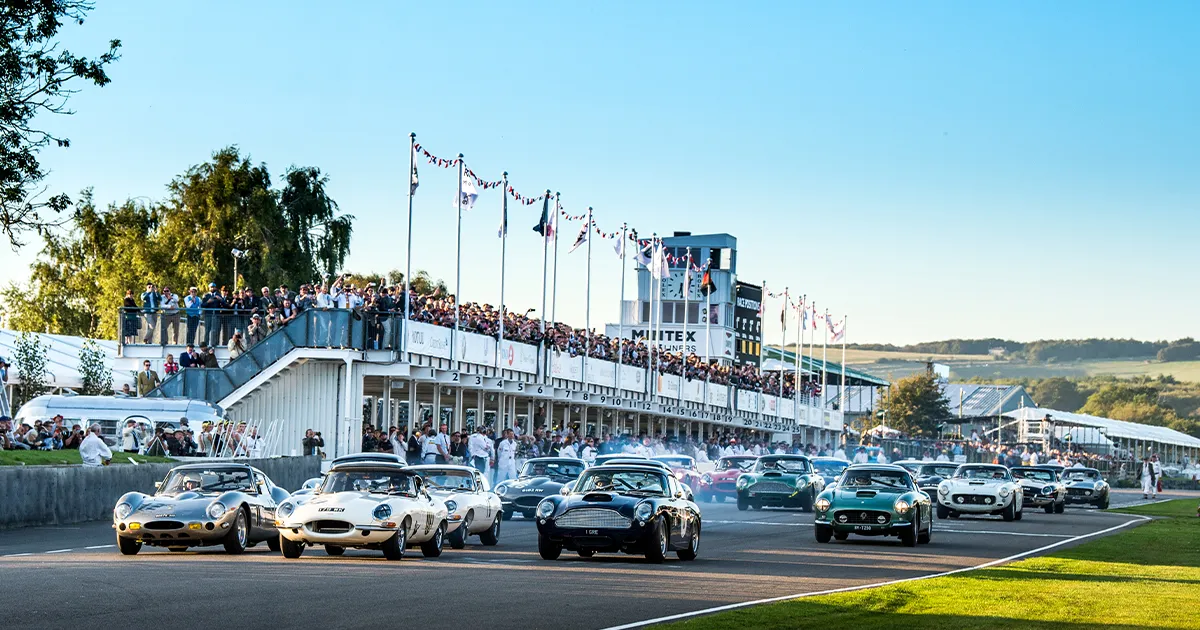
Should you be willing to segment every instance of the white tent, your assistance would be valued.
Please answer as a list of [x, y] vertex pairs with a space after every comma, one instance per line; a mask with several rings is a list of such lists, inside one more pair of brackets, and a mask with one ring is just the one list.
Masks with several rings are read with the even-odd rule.
[[1059, 411], [1050, 409], [1026, 407], [1003, 415], [1022, 421], [1040, 421], [1048, 415], [1056, 425], [1095, 428], [1107, 439], [1131, 440], [1191, 448], [1200, 448], [1200, 439], [1166, 427], [1142, 424], [1082, 414]]
[[[48, 384], [53, 389], [75, 389], [82, 386], [82, 378], [79, 371], [80, 355], [85, 338], [80, 337], [39, 333], [29, 333], [38, 337], [47, 350], [47, 360]], [[10, 330], [0, 330], [0, 357], [4, 358], [9, 364], [13, 364], [18, 341], [22, 333]], [[117, 354], [117, 345], [115, 341], [107, 340], [95, 340], [98, 346], [104, 353], [106, 366], [110, 371]], [[118, 390], [125, 384], [135, 387], [136, 383], [133, 375], [125, 372], [116, 372], [113, 376], [114, 389]], [[10, 365], [8, 377], [8, 386], [19, 382], [16, 365]]]

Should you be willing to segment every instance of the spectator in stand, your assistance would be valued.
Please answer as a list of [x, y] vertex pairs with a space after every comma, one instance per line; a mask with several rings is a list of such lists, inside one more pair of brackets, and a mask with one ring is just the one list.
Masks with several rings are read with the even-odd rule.
[[246, 348], [245, 344], [243, 342], [240, 331], [234, 329], [227, 346], [230, 362], [245, 352]]
[[203, 368], [215, 369], [220, 368], [215, 354], [215, 349], [212, 347], [207, 347], [202, 344], [201, 351], [202, 349]]
[[8, 382], [9, 365], [5, 359], [0, 358], [0, 417], [6, 417], [10, 416], [11, 412], [10, 404], [6, 387]]
[[170, 376], [176, 374], [180, 370], [181, 364], [176, 362], [172, 354], [168, 353], [164, 362], [163, 368], [165, 376]]
[[83, 466], [92, 467], [106, 465], [113, 457], [112, 451], [100, 436], [101, 429], [99, 424], [92, 424], [87, 435], [82, 441], [79, 450]]
[[223, 296], [217, 290], [216, 283], [209, 283], [209, 291], [202, 297], [202, 315], [206, 340], [209, 347], [224, 343], [222, 332], [223, 319], [222, 312], [227, 306]]
[[188, 343], [186, 347], [185, 352], [181, 354], [179, 361], [179, 366], [184, 369], [195, 367], [203, 367], [203, 360], [199, 353], [196, 352], [193, 343]]
[[266, 329], [262, 322], [262, 317], [256, 313], [251, 316], [251, 321], [246, 330], [245, 345], [246, 348], [252, 347], [263, 340], [266, 335]]
[[122, 450], [127, 453], [138, 453], [144, 439], [144, 435], [140, 426], [133, 420], [128, 420], [125, 427], [121, 431]]
[[146, 290], [141, 296], [143, 316], [145, 324], [145, 329], [143, 339], [143, 343], [148, 344], [152, 343], [154, 331], [158, 317], [158, 311], [161, 305], [161, 295], [157, 294], [155, 283], [147, 283]]
[[183, 299], [183, 304], [186, 320], [185, 329], [186, 343], [189, 347], [196, 342], [196, 334], [199, 328], [202, 311], [203, 300], [198, 294], [198, 289], [195, 287], [190, 287], [187, 294]]
[[139, 325], [138, 306], [132, 294], [132, 290], [126, 290], [122, 308], [122, 335], [124, 344], [128, 345], [135, 344]]
[[141, 398], [157, 387], [160, 383], [160, 379], [157, 373], [151, 369], [151, 364], [149, 360], [143, 361], [143, 370], [138, 373], [136, 379], [138, 395]]
[[75, 424], [63, 441], [62, 449], [66, 450], [68, 449], [72, 450], [79, 449], [86, 436], [85, 436], [84, 432], [79, 424]]
[[[180, 314], [179, 313], [179, 302], [178, 298], [169, 287], [164, 287], [161, 297], [161, 302], [160, 307], [162, 311], [162, 318], [161, 341], [162, 345], [173, 344], [178, 344], [180, 340], [179, 335]], [[171, 332], [168, 337], [168, 328]]]

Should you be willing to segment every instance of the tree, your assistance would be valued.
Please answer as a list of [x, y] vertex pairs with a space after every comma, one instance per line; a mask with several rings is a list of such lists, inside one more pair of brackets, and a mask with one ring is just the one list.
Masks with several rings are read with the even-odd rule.
[[919, 373], [898, 380], [891, 387], [881, 406], [889, 426], [911, 436], [936, 436], [940, 424], [952, 417], [947, 403], [935, 378], [931, 374]]
[[292, 166], [285, 175], [286, 184], [280, 194], [280, 205], [291, 233], [297, 236], [298, 252], [291, 252], [292, 256], [300, 255], [293, 264], [298, 267], [305, 265], [310, 267], [302, 277], [314, 278], [322, 274], [332, 275], [340, 270], [348, 253], [354, 216], [349, 215], [335, 216], [338, 206], [324, 191], [329, 178], [322, 175], [318, 168]]
[[85, 0], [5, 0], [0, 6], [3, 42], [0, 46], [0, 84], [4, 93], [0, 106], [0, 228], [12, 244], [19, 245], [22, 233], [32, 230], [40, 233], [62, 221], [53, 217], [69, 207], [72, 200], [65, 194], [50, 194], [41, 184], [47, 173], [39, 161], [39, 154], [46, 146], [69, 147], [69, 139], [42, 128], [52, 114], [71, 115], [66, 103], [82, 83], [102, 87], [110, 82], [105, 68], [119, 58], [120, 40], [111, 40], [107, 51], [92, 59], [76, 55], [63, 48], [57, 38], [64, 22], [82, 23], [93, 5]]
[[48, 374], [46, 369], [48, 348], [41, 340], [38, 335], [26, 332], [18, 337], [13, 358], [19, 382], [14, 389], [14, 397], [12, 408], [14, 412], [30, 400], [47, 392], [47, 386]]
[[1086, 401], [1086, 397], [1081, 393], [1075, 383], [1063, 377], [1053, 377], [1039, 381], [1032, 385], [1030, 393], [1039, 407], [1073, 412], [1081, 408]]
[[87, 395], [111, 395], [113, 391], [113, 380], [112, 369], [107, 366], [105, 353], [94, 340], [88, 339], [83, 344], [80, 352], [79, 369], [82, 380], [82, 394]]

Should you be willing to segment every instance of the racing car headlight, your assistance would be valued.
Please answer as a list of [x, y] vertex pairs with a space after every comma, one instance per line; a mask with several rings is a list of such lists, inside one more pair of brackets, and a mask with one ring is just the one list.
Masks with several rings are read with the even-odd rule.
[[805, 477], [797, 477], [795, 483], [795, 487], [799, 489], [803, 489], [807, 485], [808, 481]]
[[540, 518], [549, 518], [554, 513], [555, 509], [554, 503], [548, 500], [544, 500], [537, 506], [537, 516]]
[[508, 490], [507, 486], [501, 485], [494, 490], [498, 496], [505, 496]]
[[831, 504], [829, 500], [825, 498], [819, 498], [814, 504], [815, 509], [819, 511], [823, 512], [828, 510]]
[[900, 514], [904, 514], [908, 512], [912, 507], [910, 503], [905, 500], [901, 499], [894, 502], [894, 508], [896, 512]]
[[702, 483], [706, 484], [711, 485], [713, 480], [712, 479], [711, 475], [707, 474], [703, 475], [701, 479]]
[[653, 515], [654, 509], [651, 504], [644, 502], [638, 505], [635, 509], [635, 515], [639, 520], [646, 521]]
[[736, 487], [740, 489], [740, 488], [744, 488], [751, 484], [748, 478], [743, 476], [738, 478], [736, 482]]
[[1006, 486], [1000, 488], [998, 493], [1000, 497], [1006, 497], [1010, 494], [1010, 490], [1011, 489]]
[[208, 516], [212, 519], [220, 519], [227, 511], [226, 506], [219, 502], [215, 502], [210, 504], [206, 511]]
[[456, 502], [452, 500], [445, 501], [445, 503], [448, 513], [452, 513], [456, 512], [458, 507]]
[[294, 511], [295, 505], [289, 502], [285, 502], [278, 508], [277, 512], [277, 516], [282, 517], [286, 517], [291, 515]]
[[1046, 486], [1041, 490], [1042, 494], [1047, 495], [1053, 494], [1054, 490], [1055, 489], [1051, 486]]
[[114, 516], [119, 520], [123, 520], [129, 516], [133, 512], [132, 506], [127, 503], [119, 503], [114, 509]]
[[943, 484], [938, 487], [938, 493], [944, 495], [949, 494], [950, 490], [949, 485]]
[[373, 510], [372, 516], [377, 520], [385, 520], [392, 515], [392, 510], [390, 505], [386, 504], [380, 504]]

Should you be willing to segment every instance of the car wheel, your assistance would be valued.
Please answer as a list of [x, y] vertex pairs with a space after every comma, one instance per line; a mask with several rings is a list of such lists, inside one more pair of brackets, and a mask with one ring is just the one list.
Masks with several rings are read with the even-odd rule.
[[230, 554], [240, 554], [244, 552], [247, 547], [247, 541], [249, 533], [248, 518], [245, 510], [238, 508], [238, 512], [231, 529], [223, 539], [223, 545], [226, 552]]
[[509, 520], [513, 517], [514, 511], [506, 509], [502, 511], [502, 520]]
[[117, 537], [118, 548], [123, 555], [136, 555], [142, 547], [142, 543], [138, 539], [118, 536]]
[[715, 503], [715, 497], [710, 493], [706, 493], [702, 495], [702, 501], [706, 503]]
[[279, 546], [282, 553], [283, 557], [293, 559], [301, 557], [304, 549], [304, 544], [300, 542], [294, 542], [280, 535], [279, 538]]
[[915, 547], [917, 543], [920, 521], [918, 513], [911, 522], [911, 526], [900, 531], [899, 536], [901, 543], [907, 547]]
[[578, 549], [577, 554], [582, 558], [591, 558], [594, 554], [594, 550], [588, 549]]
[[280, 537], [277, 535], [267, 539], [268, 549], [273, 552], [279, 552], [281, 548], [280, 545]]
[[173, 546], [168, 548], [169, 551], [178, 553], [181, 552], [186, 552], [189, 548], [185, 546]]
[[814, 528], [815, 538], [818, 543], [829, 543], [833, 536], [833, 531], [831, 526], [818, 524]]
[[1052, 503], [1045, 506], [1043, 506], [1044, 512], [1048, 514], [1052, 514], [1056, 512], [1056, 505]]
[[1065, 512], [1065, 500], [1056, 504], [1054, 508], [1055, 513], [1061, 514]]
[[929, 523], [926, 524], [926, 531], [918, 533], [918, 544], [928, 544], [931, 542], [932, 534], [932, 518]]
[[396, 533], [381, 544], [381, 549], [384, 555], [387, 560], [397, 561], [402, 559], [407, 545], [407, 530], [409, 526], [407, 520]]
[[950, 514], [950, 510], [944, 506], [939, 503], [936, 508], [937, 514], [938, 519], [945, 519], [949, 518]]
[[807, 495], [802, 499], [800, 509], [804, 512], [812, 512], [815, 499], [815, 489], [811, 488], [807, 491]]
[[494, 520], [491, 527], [479, 535], [480, 541], [484, 546], [494, 546], [498, 543], [502, 517], [498, 515]]
[[693, 561], [697, 556], [700, 543], [700, 530], [698, 525], [695, 530], [691, 541], [688, 548], [679, 550], [676, 552], [679, 559], [685, 561]]
[[441, 555], [444, 546], [446, 526], [444, 522], [439, 525], [431, 539], [421, 545], [421, 549], [424, 556], [429, 558], [438, 557]]
[[660, 563], [664, 560], [669, 547], [669, 543], [668, 528], [666, 527], [663, 518], [655, 520], [651, 537], [647, 544], [645, 557], [649, 562], [656, 563]]
[[1103, 500], [1097, 504], [1097, 507], [1101, 509], [1108, 509], [1110, 505], [1110, 498], [1106, 495]]
[[462, 524], [455, 530], [447, 535], [452, 549], [463, 549], [466, 545], [466, 540], [469, 533], [469, 529], [473, 513], [469, 513]]
[[741, 497], [739, 496], [737, 499], [737, 509], [740, 511], [745, 511], [749, 509], [749, 502]]
[[848, 539], [849, 534], [845, 532], [836, 532], [836, 530], [833, 534], [834, 539], [840, 541], [844, 541]]
[[1016, 502], [1014, 499], [1007, 507], [1003, 509], [1002, 516], [1004, 521], [1010, 522], [1016, 519]]
[[952, 519], [959, 519], [961, 515], [960, 513], [955, 511], [951, 510], [948, 516]]
[[562, 548], [562, 544], [551, 541], [547, 536], [539, 533], [538, 538], [538, 547], [539, 555], [545, 560], [557, 560], [561, 554]]
[[331, 556], [342, 556], [345, 552], [345, 547], [335, 545], [325, 544], [324, 549], [327, 554]]

